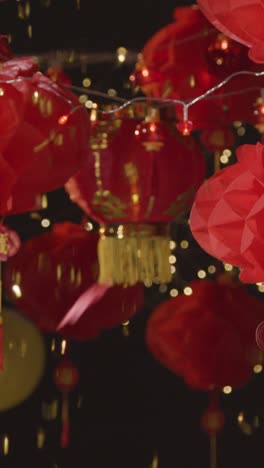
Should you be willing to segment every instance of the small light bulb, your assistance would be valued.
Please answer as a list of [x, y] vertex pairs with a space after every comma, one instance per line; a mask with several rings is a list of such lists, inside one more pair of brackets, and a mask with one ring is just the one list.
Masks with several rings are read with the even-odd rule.
[[187, 240], [183, 240], [182, 242], [181, 240], [180, 247], [183, 249], [187, 249], [189, 246], [189, 242]]
[[253, 369], [254, 373], [257, 374], [261, 373], [263, 369], [263, 366], [260, 364], [256, 364]]
[[83, 86], [87, 88], [90, 87], [91, 83], [91, 79], [87, 77], [85, 77], [82, 82]]
[[206, 272], [204, 270], [200, 270], [197, 272], [197, 276], [201, 279], [204, 279], [206, 276]]
[[211, 274], [214, 274], [216, 271], [216, 267], [214, 265], [210, 265], [208, 268], [208, 272]]
[[170, 291], [170, 295], [171, 297], [175, 297], [179, 295], [179, 291], [176, 289], [171, 289]]
[[220, 161], [222, 164], [226, 164], [230, 161], [229, 160], [227, 156], [223, 154], [223, 155], [220, 156]]
[[51, 223], [49, 219], [43, 218], [45, 219], [42, 219], [41, 223], [42, 227], [46, 228], [50, 226]]
[[231, 394], [232, 392], [232, 387], [230, 386], [225, 386], [222, 391], [223, 391], [223, 393], [227, 394]]
[[117, 58], [120, 63], [121, 63], [125, 62], [127, 55], [127, 49], [124, 47], [119, 47], [117, 50]]
[[68, 115], [63, 115], [59, 117], [58, 122], [60, 125], [63, 125], [67, 123], [68, 119]]
[[79, 96], [79, 99], [80, 103], [85, 104], [88, 99], [88, 96], [84, 94], [83, 94]]
[[176, 260], [176, 256], [172, 255], [169, 257], [169, 263], [172, 264], [176, 263], [177, 259]]
[[14, 284], [13, 286], [12, 284], [12, 290], [17, 298], [21, 298], [22, 296], [22, 294], [20, 286], [18, 284]]
[[193, 292], [192, 288], [190, 287], [185, 287], [183, 291], [186, 296], [191, 296]]

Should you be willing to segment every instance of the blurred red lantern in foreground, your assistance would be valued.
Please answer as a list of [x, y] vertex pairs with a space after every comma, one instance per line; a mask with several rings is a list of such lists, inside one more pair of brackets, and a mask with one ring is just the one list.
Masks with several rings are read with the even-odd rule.
[[80, 170], [66, 185], [66, 189], [71, 197], [84, 211], [101, 224], [99, 247], [99, 256], [100, 271], [99, 282], [104, 283], [110, 280], [115, 284], [134, 284], [138, 281], [150, 281], [168, 282], [171, 278], [169, 259], [169, 223], [187, 211], [191, 206], [195, 192], [205, 177], [205, 161], [199, 148], [191, 137], [184, 137], [160, 121], [158, 126], [153, 123], [153, 129], [158, 131], [157, 138], [142, 139], [138, 127], [140, 120], [124, 120], [119, 122], [119, 128], [109, 141], [101, 140], [99, 132], [90, 141], [90, 153]]
[[[66, 222], [61, 224], [55, 224], [51, 231], [27, 241], [21, 248], [17, 255], [7, 262], [4, 272], [4, 287], [7, 296], [21, 311], [44, 331], [54, 333], [68, 311], [83, 292], [96, 282], [98, 273], [97, 252], [96, 252], [98, 237], [95, 233], [88, 233], [78, 225]], [[66, 325], [59, 331], [64, 337], [83, 340], [96, 338], [101, 331], [115, 327], [129, 320], [143, 304], [143, 288], [140, 284], [130, 288], [114, 287], [109, 289], [101, 300], [87, 309], [78, 322], [72, 325]]]
[[227, 2], [220, 2], [217, 0], [198, 0], [201, 9], [211, 23], [218, 29], [237, 41], [250, 47], [249, 55], [252, 60], [258, 63], [264, 63], [264, 34], [262, 25], [264, 21], [264, 6], [262, 0], [241, 0], [238, 2], [235, 0], [230, 0]]
[[264, 281], [264, 225], [263, 221], [264, 209], [264, 145], [258, 142], [257, 145], [243, 145], [237, 151], [238, 163], [224, 169], [220, 171], [204, 183], [198, 191], [191, 213], [190, 224], [193, 235], [202, 248], [216, 258], [241, 268], [240, 277], [242, 282], [254, 283]]
[[0, 72], [0, 204], [0, 214], [14, 214], [25, 209], [31, 209], [37, 195], [63, 186], [67, 179], [75, 173], [87, 152], [87, 133], [89, 129], [89, 120], [85, 108], [80, 106], [77, 96], [68, 91], [63, 89], [46, 77], [38, 72], [38, 66], [31, 57], [21, 57], [7, 60], [1, 63]]
[[189, 296], [181, 295], [162, 303], [152, 315], [148, 321], [146, 339], [151, 352], [160, 363], [172, 371], [183, 377], [187, 384], [197, 389], [206, 390], [228, 386], [237, 387], [242, 385], [250, 378], [253, 368], [257, 361], [259, 352], [255, 342], [255, 329], [264, 315], [263, 304], [250, 295], [240, 286], [203, 281], [195, 281], [190, 284], [193, 294]]
[[[214, 87], [231, 74], [243, 70], [262, 71], [248, 59], [246, 47], [233, 41], [216, 30], [207, 20], [196, 5], [185, 7], [179, 7], [175, 9], [174, 16], [175, 21], [164, 27], [150, 38], [145, 45], [131, 80], [148, 96], [158, 98], [170, 98], [188, 102]], [[245, 75], [235, 77], [218, 90], [210, 97], [202, 100], [189, 107], [188, 118], [193, 124], [193, 129], [222, 129], [236, 121], [241, 120], [251, 121], [251, 114], [250, 110], [258, 95], [257, 86], [260, 78]], [[180, 121], [187, 120], [183, 113], [183, 106], [177, 104], [175, 108], [177, 116]], [[224, 148], [228, 148], [228, 142], [226, 142]], [[240, 91], [244, 89], [243, 98]]]

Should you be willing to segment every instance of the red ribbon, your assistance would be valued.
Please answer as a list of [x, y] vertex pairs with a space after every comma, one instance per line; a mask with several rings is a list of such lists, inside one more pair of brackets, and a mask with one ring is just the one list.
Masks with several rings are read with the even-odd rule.
[[57, 331], [61, 329], [67, 325], [72, 325], [76, 323], [81, 317], [88, 308], [95, 304], [105, 295], [109, 288], [111, 284], [102, 284], [96, 283], [88, 288], [78, 299], [66, 314], [62, 320], [57, 327]]

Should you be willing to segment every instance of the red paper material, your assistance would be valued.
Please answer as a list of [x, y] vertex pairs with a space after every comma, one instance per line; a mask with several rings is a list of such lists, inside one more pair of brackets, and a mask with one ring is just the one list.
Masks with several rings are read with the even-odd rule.
[[[242, 70], [260, 71], [262, 69], [248, 59], [246, 47], [233, 41], [227, 37], [221, 37], [218, 30], [211, 25], [196, 5], [184, 7], [176, 7], [174, 14], [174, 21], [155, 33], [147, 42], [142, 51], [141, 58], [136, 66], [133, 83], [136, 87], [140, 87], [147, 96], [158, 98], [162, 97], [178, 99], [188, 101], [204, 93], [209, 89], [215, 86], [232, 73]], [[252, 106], [259, 94], [258, 90], [254, 89], [237, 95], [231, 94], [239, 90], [261, 86], [261, 78], [246, 76], [240, 76], [235, 78], [218, 91], [209, 99], [198, 102], [189, 108], [189, 119], [193, 124], [193, 129], [214, 129], [224, 128], [236, 120], [252, 121], [253, 116]], [[175, 107], [178, 119], [183, 120], [183, 109], [181, 105]], [[228, 149], [228, 138], [224, 147]], [[221, 1], [222, 7], [227, 2]], [[229, 95], [223, 97], [224, 93]], [[214, 1], [219, 4], [219, 0]]]
[[201, 9], [207, 17], [210, 22], [218, 29], [226, 34], [233, 39], [249, 47], [250, 47], [249, 55], [252, 60], [258, 63], [264, 63], [264, 33], [263, 29], [264, 15], [264, 7], [263, 0], [227, 0], [223, 1], [215, 0], [198, 0]]
[[253, 367], [257, 361], [259, 353], [255, 341], [255, 330], [259, 322], [264, 316], [263, 303], [248, 294], [242, 286], [218, 284], [212, 281], [195, 281], [190, 284], [193, 292], [192, 296], [181, 295], [161, 304], [151, 316], [147, 325], [146, 340], [151, 352], [158, 361], [173, 372], [183, 377], [187, 384], [197, 389], [208, 390], [217, 387], [221, 388], [227, 385], [238, 387], [244, 384], [251, 376]]
[[[67, 182], [66, 188], [72, 200], [78, 204], [85, 212], [102, 224], [123, 223], [169, 223], [188, 210], [191, 206], [195, 192], [205, 178], [205, 162], [202, 153], [192, 137], [184, 137], [172, 128], [163, 123], [162, 127], [164, 139], [163, 144], [159, 151], [147, 151], [141, 142], [135, 136], [135, 131], [139, 122], [135, 120], [122, 120], [114, 134], [110, 134], [107, 148], [93, 151], [94, 140], [90, 139], [90, 152], [86, 160], [77, 174]], [[95, 159], [99, 154], [100, 178], [95, 168]], [[98, 192], [98, 183], [102, 185]]]
[[[16, 256], [10, 258], [6, 264], [3, 274], [3, 281], [6, 293], [10, 300], [31, 320], [42, 330], [53, 333], [59, 328], [60, 333], [65, 337], [82, 340], [92, 339], [98, 336], [103, 330], [113, 328], [131, 319], [143, 304], [144, 288], [142, 284], [124, 288], [119, 286], [111, 287], [97, 284], [98, 269], [97, 250], [98, 233], [92, 232], [88, 233], [81, 226], [68, 222], [54, 225], [52, 230], [38, 237], [34, 237], [23, 244]], [[20, 278], [17, 284], [20, 295], [13, 286], [18, 275]]]
[[237, 151], [238, 162], [233, 165], [222, 170], [206, 181], [197, 192], [190, 218], [190, 225], [193, 235], [202, 248], [210, 254], [223, 261], [241, 267], [240, 278], [242, 282], [252, 283], [264, 281], [264, 146], [261, 142], [256, 145], [243, 145]]
[[77, 96], [66, 90], [38, 72], [38, 66], [30, 56], [8, 60], [2, 63], [0, 69], [0, 214], [14, 214], [24, 209], [31, 209], [37, 195], [61, 187], [76, 172], [87, 153], [87, 133], [89, 129], [89, 119], [85, 108], [80, 106]]

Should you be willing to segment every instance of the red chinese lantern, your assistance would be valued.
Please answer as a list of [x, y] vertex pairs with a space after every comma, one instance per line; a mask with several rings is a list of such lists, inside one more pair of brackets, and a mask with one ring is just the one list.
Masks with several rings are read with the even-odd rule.
[[55, 384], [58, 389], [62, 394], [62, 407], [61, 411], [62, 421], [61, 444], [61, 448], [67, 448], [69, 441], [70, 426], [69, 413], [69, 395], [75, 388], [79, 382], [79, 373], [77, 369], [70, 360], [65, 358], [66, 359], [61, 360], [55, 369], [54, 376], [54, 380]]
[[150, 318], [147, 326], [146, 339], [150, 350], [159, 362], [173, 372], [183, 377], [186, 383], [195, 389], [210, 390], [227, 386], [238, 387], [244, 384], [250, 377], [259, 355], [258, 349], [255, 342], [255, 330], [263, 315], [263, 303], [248, 295], [243, 287], [229, 284], [220, 284], [208, 281], [195, 281], [189, 284], [193, 295], [187, 296], [183, 294], [159, 305]]
[[31, 208], [32, 202], [37, 195], [63, 186], [67, 179], [77, 171], [87, 152], [87, 132], [89, 128], [89, 121], [85, 108], [79, 105], [78, 98], [69, 91], [63, 89], [46, 77], [38, 72], [38, 66], [31, 57], [23, 57], [5, 60], [1, 63], [0, 74], [0, 204], [0, 211], [2, 215], [15, 213], [25, 208]]
[[264, 237], [263, 219], [264, 195], [263, 185], [264, 181], [263, 163], [264, 153], [264, 145], [258, 142], [257, 145], [243, 145], [237, 151], [238, 162], [233, 165], [222, 170], [206, 181], [198, 191], [191, 213], [190, 224], [193, 235], [202, 248], [213, 256], [233, 265], [240, 267], [240, 278], [242, 282], [252, 283], [264, 281], [264, 257], [263, 253]]
[[[8, 261], [5, 267], [3, 277], [5, 292], [9, 299], [29, 318], [43, 331], [54, 333], [65, 316], [82, 293], [95, 283], [98, 275], [97, 248], [98, 235], [94, 233], [89, 233], [78, 225], [66, 222], [61, 224], [55, 224], [52, 230], [38, 237], [33, 238], [24, 243], [17, 255]], [[105, 295], [95, 304], [89, 307], [75, 324], [67, 324], [60, 329], [60, 333], [65, 337], [81, 340], [95, 339], [103, 330], [113, 328], [131, 319], [141, 306], [143, 302], [143, 288], [140, 284], [135, 286], [124, 288], [119, 286], [109, 288]]]
[[[187, 102], [203, 94], [220, 83], [224, 79], [235, 72], [243, 70], [260, 71], [260, 69], [248, 59], [246, 47], [233, 41], [216, 30], [206, 19], [197, 6], [175, 8], [174, 17], [175, 21], [166, 26], [151, 37], [144, 47], [131, 82], [135, 82], [147, 96], [158, 98], [172, 98]], [[257, 87], [259, 78], [244, 75], [234, 78], [212, 96], [196, 103], [188, 108], [188, 119], [193, 123], [193, 129], [207, 129], [207, 131], [223, 128], [239, 120], [251, 121], [252, 116], [250, 110], [258, 95]], [[176, 113], [180, 122], [186, 120], [182, 105], [175, 105]], [[238, 91], [244, 89], [243, 99]], [[227, 141], [224, 147], [228, 148]]]
[[238, 2], [234, 0], [225, 1], [220, 3], [218, 0], [198, 0], [201, 9], [211, 23], [218, 29], [223, 32], [228, 36], [242, 44], [250, 47], [249, 56], [252, 60], [258, 63], [264, 63], [264, 35], [262, 26], [264, 19], [264, 6], [262, 0], [242, 0]]
[[152, 121], [145, 138], [142, 134], [140, 121], [127, 119], [119, 122], [119, 128], [111, 137], [109, 141], [102, 139], [99, 131], [90, 141], [90, 154], [78, 173], [65, 186], [72, 200], [101, 225], [98, 252], [100, 270], [99, 283], [111, 281], [115, 284], [134, 284], [138, 281], [151, 281], [169, 282], [171, 278], [170, 265], [168, 259], [170, 254], [169, 243], [169, 223], [188, 210], [192, 203], [194, 194], [204, 177], [205, 171], [204, 157], [192, 137], [185, 137], [161, 122]]

